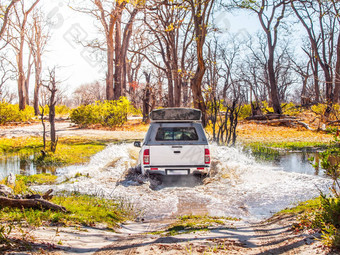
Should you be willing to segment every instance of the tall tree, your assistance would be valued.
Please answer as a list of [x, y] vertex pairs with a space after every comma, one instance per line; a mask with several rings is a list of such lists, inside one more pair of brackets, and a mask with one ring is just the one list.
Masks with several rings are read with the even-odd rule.
[[[106, 82], [106, 96], [108, 100], [120, 99], [118, 98], [125, 94], [126, 84], [126, 58], [130, 40], [132, 34], [133, 24], [137, 14], [145, 2], [141, 0], [139, 0], [132, 2], [125, 0], [118, 1], [112, 0], [90, 0], [80, 6], [78, 1], [74, 3], [73, 9], [94, 17], [96, 21], [100, 22], [101, 26], [101, 31], [105, 36], [105, 43], [99, 42], [98, 38], [83, 44], [86, 47], [90, 47], [96, 50], [106, 50], [107, 65]], [[128, 21], [126, 23], [122, 21]]]
[[39, 0], [35, 0], [27, 10], [25, 7], [24, 0], [21, 0], [20, 3], [14, 6], [14, 10], [15, 14], [13, 18], [10, 22], [11, 22], [11, 27], [9, 36], [8, 41], [15, 50], [17, 62], [18, 82], [19, 109], [24, 110], [26, 105], [26, 101], [28, 96], [27, 91], [25, 88], [25, 84], [27, 85], [26, 81], [26, 77], [24, 67], [24, 48], [26, 36], [26, 27], [29, 15], [33, 10], [39, 2]]
[[336, 40], [336, 57], [335, 74], [335, 78], [334, 97], [334, 102], [339, 103], [340, 101], [340, 5], [339, 1], [335, 0], [331, 0], [332, 5], [333, 9], [331, 11], [332, 15], [336, 18], [337, 24], [337, 31], [338, 35]]
[[265, 0], [255, 1], [251, 0], [243, 1], [233, 0], [234, 6], [245, 9], [250, 11], [256, 13], [260, 22], [262, 28], [266, 35], [267, 42], [268, 48], [268, 55], [267, 66], [269, 79], [270, 89], [270, 95], [275, 114], [281, 114], [282, 112], [280, 101], [278, 87], [275, 75], [275, 49], [277, 45], [278, 39], [278, 30], [281, 22], [285, 15], [286, 11], [287, 4], [289, 3], [289, 0], [272, 0], [274, 1]]
[[11, 0], [7, 6], [0, 4], [1, 14], [1, 18], [3, 21], [0, 28], [0, 40], [2, 40], [4, 35], [6, 31], [7, 25], [9, 21], [10, 18], [9, 18], [11, 10], [15, 7], [13, 6], [20, 0]]
[[[190, 17], [190, 11], [181, 7], [181, 3], [175, 2], [167, 2], [155, 0], [147, 8], [144, 18], [144, 23], [146, 26], [146, 30], [152, 37], [147, 39], [149, 46], [146, 51], [139, 51], [153, 66], [163, 71], [168, 83], [168, 106], [172, 107], [176, 106], [177, 107], [182, 106], [182, 94], [184, 94], [183, 98], [187, 95], [186, 86], [187, 79], [186, 74], [192, 70], [189, 70], [192, 56], [190, 50], [194, 37], [190, 30], [192, 26], [192, 21]], [[182, 93], [182, 88], [184, 89], [184, 93]]]
[[[297, 0], [291, 2], [291, 6], [296, 16], [305, 29], [308, 35], [314, 57], [318, 62], [323, 71], [326, 89], [326, 99], [328, 106], [325, 113], [325, 117], [329, 115], [332, 108], [332, 103], [334, 102], [333, 83], [332, 62], [334, 58], [334, 50], [336, 25], [340, 24], [337, 20], [336, 15], [332, 15], [331, 9], [333, 8], [332, 1], [327, 1]], [[338, 6], [334, 9], [339, 9], [339, 4], [335, 3]]]
[[[32, 19], [30, 23], [30, 27], [27, 33], [27, 39], [30, 51], [32, 53], [35, 70], [35, 80], [34, 95], [34, 99], [33, 103], [35, 114], [36, 116], [40, 114], [39, 109], [39, 93], [41, 85], [42, 61], [42, 57], [45, 51], [46, 46], [50, 38], [50, 34], [47, 27], [47, 24], [43, 17], [43, 12], [36, 10], [33, 12]], [[27, 80], [29, 79], [27, 76]]]
[[206, 68], [204, 54], [204, 47], [206, 39], [209, 24], [212, 11], [215, 1], [213, 0], [184, 0], [191, 12], [194, 28], [195, 39], [196, 45], [196, 55], [197, 63], [196, 70], [193, 75], [191, 79], [191, 87], [193, 99], [194, 107], [202, 111], [203, 119], [202, 121], [205, 126], [206, 124], [206, 107], [204, 99], [202, 92], [202, 81], [205, 74]]

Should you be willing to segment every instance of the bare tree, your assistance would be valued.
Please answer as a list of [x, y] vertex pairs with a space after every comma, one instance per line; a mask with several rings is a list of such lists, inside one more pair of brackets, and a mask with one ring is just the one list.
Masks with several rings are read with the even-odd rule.
[[190, 11], [181, 7], [181, 3], [177, 2], [167, 2], [154, 0], [147, 6], [144, 17], [144, 23], [146, 27], [146, 34], [152, 36], [146, 36], [145, 39], [147, 46], [135, 52], [144, 56], [146, 60], [156, 68], [163, 72], [167, 81], [167, 92], [168, 101], [167, 105], [171, 107], [175, 106], [177, 107], [182, 106], [184, 99], [188, 97], [188, 83], [191, 71], [193, 54], [190, 50], [194, 37], [190, 30], [192, 27], [192, 20], [190, 16]]
[[91, 104], [97, 101], [101, 101], [105, 99], [105, 88], [100, 82], [96, 81], [95, 82], [84, 84], [80, 86], [74, 91], [73, 96], [73, 97], [77, 103], [77, 105], [86, 105]]
[[270, 94], [273, 107], [275, 113], [280, 114], [282, 113], [280, 102], [279, 93], [275, 75], [275, 69], [274, 65], [275, 61], [275, 49], [277, 45], [278, 39], [278, 30], [281, 22], [285, 15], [286, 11], [287, 4], [289, 3], [289, 0], [278, 0], [270, 1], [266, 0], [256, 1], [237, 1], [233, 0], [236, 7], [246, 9], [257, 14], [259, 20], [262, 28], [266, 35], [267, 43], [268, 56], [267, 63], [268, 75], [270, 87]]
[[55, 107], [57, 103], [57, 98], [58, 86], [59, 82], [56, 80], [56, 76], [55, 72], [56, 68], [52, 68], [54, 69], [48, 70], [48, 79], [45, 84], [43, 84], [44, 88], [49, 92], [48, 99], [49, 114], [50, 132], [51, 146], [50, 148], [53, 153], [56, 151], [58, 141], [58, 137], [56, 136], [55, 121], [55, 115], [56, 115], [55, 111]]
[[[307, 0], [305, 1], [300, 0], [296, 1], [292, 1], [291, 6], [296, 16], [305, 29], [308, 35], [314, 57], [318, 62], [323, 71], [326, 89], [326, 99], [328, 106], [325, 113], [326, 118], [330, 113], [335, 99], [333, 91], [333, 75], [331, 67], [334, 56], [334, 46], [335, 42], [334, 38], [336, 26], [339, 22], [339, 18], [336, 18], [336, 15], [332, 15], [333, 3], [337, 11], [339, 8], [339, 4], [331, 1], [315, 1]], [[340, 43], [340, 38], [337, 39]]]
[[[105, 43], [101, 43], [97, 38], [92, 41], [85, 43], [81, 42], [83, 46], [92, 48], [95, 50], [102, 50], [106, 51], [107, 58], [106, 89], [106, 96], [108, 100], [120, 99], [118, 98], [125, 94], [126, 86], [126, 58], [135, 18], [140, 9], [144, 3], [143, 1], [138, 1], [131, 3], [125, 0], [121, 1], [105, 0], [91, 0], [90, 3], [83, 3], [83, 7], [79, 7], [79, 3], [75, 4], [72, 8], [77, 11], [81, 12], [94, 17], [96, 21], [99, 21], [101, 25], [101, 31], [105, 36]], [[124, 27], [123, 19], [128, 21], [127, 22]]]
[[206, 107], [204, 99], [202, 93], [202, 81], [206, 70], [204, 54], [203, 55], [208, 28], [209, 23], [212, 11], [215, 1], [213, 0], [184, 0], [191, 12], [194, 28], [196, 47], [196, 53], [197, 65], [196, 70], [193, 75], [191, 79], [191, 87], [193, 98], [194, 107], [201, 110], [203, 117], [202, 121], [204, 126], [206, 125]]
[[7, 6], [0, 4], [1, 12], [1, 18], [3, 21], [0, 28], [0, 40], [2, 40], [7, 28], [8, 23], [11, 10], [15, 7], [13, 6], [20, 0], [11, 0]]
[[26, 105], [28, 94], [28, 89], [24, 88], [28, 86], [28, 80], [26, 83], [26, 77], [24, 67], [24, 48], [26, 32], [26, 27], [29, 15], [33, 10], [39, 2], [39, 0], [35, 0], [27, 10], [25, 7], [24, 0], [20, 0], [18, 4], [14, 6], [14, 10], [15, 14], [13, 18], [10, 22], [11, 28], [9, 31], [9, 36], [8, 41], [14, 49], [16, 54], [17, 63], [18, 79], [18, 86], [19, 106], [20, 110], [24, 110]]
[[332, 8], [331, 13], [335, 18], [337, 22], [337, 31], [338, 35], [336, 41], [336, 55], [335, 74], [335, 79], [334, 84], [335, 82], [334, 93], [334, 102], [339, 103], [340, 101], [340, 3], [336, 0], [331, 0], [332, 5], [333, 9]]
[[7, 97], [11, 94], [9, 92], [5, 87], [9, 80], [15, 80], [16, 76], [16, 68], [11, 61], [10, 62], [7, 55], [3, 53], [3, 54], [0, 55], [0, 101], [4, 100], [5, 99], [10, 101], [10, 98]]
[[[43, 17], [43, 13], [39, 10], [34, 10], [33, 12], [32, 19], [30, 23], [30, 27], [27, 33], [27, 37], [28, 45], [33, 57], [33, 61], [35, 69], [35, 77], [34, 98], [33, 103], [35, 115], [39, 115], [39, 93], [41, 85], [42, 63], [42, 57], [45, 51], [46, 46], [50, 38], [50, 34], [47, 28], [47, 23]], [[26, 81], [28, 82], [29, 78], [28, 74]], [[32, 69], [29, 66], [28, 70]], [[28, 86], [25, 87], [28, 89]]]

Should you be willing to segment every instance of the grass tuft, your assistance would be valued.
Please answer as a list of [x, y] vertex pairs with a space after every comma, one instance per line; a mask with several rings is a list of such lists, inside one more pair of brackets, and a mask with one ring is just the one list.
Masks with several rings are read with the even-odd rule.
[[168, 236], [172, 236], [200, 231], [208, 231], [210, 227], [223, 226], [225, 225], [227, 220], [231, 220], [235, 221], [240, 219], [235, 218], [225, 217], [213, 217], [205, 215], [186, 215], [178, 218], [178, 220], [168, 228], [166, 230], [154, 232], [151, 234], [158, 234]]

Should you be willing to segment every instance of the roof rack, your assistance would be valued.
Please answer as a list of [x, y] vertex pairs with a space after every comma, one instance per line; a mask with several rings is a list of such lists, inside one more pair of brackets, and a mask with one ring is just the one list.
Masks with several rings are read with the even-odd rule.
[[197, 109], [187, 108], [163, 108], [165, 109], [161, 109], [153, 110], [150, 114], [150, 120], [153, 122], [170, 122], [168, 121], [177, 122], [184, 122], [182, 121], [188, 122], [201, 121], [201, 111]]

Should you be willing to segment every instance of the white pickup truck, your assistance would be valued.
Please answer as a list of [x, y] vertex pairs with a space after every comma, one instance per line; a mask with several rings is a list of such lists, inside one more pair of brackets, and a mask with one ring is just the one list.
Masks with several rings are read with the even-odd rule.
[[167, 108], [152, 111], [150, 115], [151, 123], [148, 131], [142, 144], [139, 142], [135, 142], [134, 145], [141, 148], [138, 161], [138, 166], [143, 174], [180, 175], [207, 175], [210, 171], [210, 152], [208, 142], [201, 123], [201, 111], [196, 109], [182, 108]]

